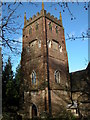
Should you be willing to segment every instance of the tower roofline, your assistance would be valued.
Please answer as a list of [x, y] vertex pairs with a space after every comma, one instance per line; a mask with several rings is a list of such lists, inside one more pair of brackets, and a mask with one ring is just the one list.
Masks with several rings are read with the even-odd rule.
[[26, 19], [26, 24], [24, 25], [24, 29], [25, 28], [31, 24], [39, 19], [44, 16], [45, 17], [50, 20], [57, 24], [58, 25], [62, 27], [63, 27], [62, 22], [60, 19], [58, 19], [49, 13], [46, 13], [46, 9], [45, 11], [44, 9], [39, 12], [41, 13], [37, 12], [37, 14], [32, 16], [32, 18], [29, 18], [29, 20]]

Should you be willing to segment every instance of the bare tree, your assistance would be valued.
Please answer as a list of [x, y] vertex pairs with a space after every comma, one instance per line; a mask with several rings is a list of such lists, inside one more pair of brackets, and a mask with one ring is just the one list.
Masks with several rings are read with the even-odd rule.
[[[0, 38], [2, 38], [2, 43], [0, 43], [1, 45], [5, 47], [8, 46], [12, 52], [14, 48], [15, 49], [17, 48], [14, 46], [12, 46], [13, 42], [17, 42], [20, 43], [22, 42], [18, 41], [11, 37], [12, 36], [16, 34], [19, 34], [19, 30], [23, 29], [22, 28], [22, 23], [21, 25], [18, 21], [17, 23], [18, 19], [22, 16], [18, 14], [16, 14], [17, 9], [21, 6], [23, 7], [23, 4], [25, 3], [21, 2], [17, 2], [15, 1], [11, 3], [3, 2], [0, 3], [0, 7], [2, 7], [2, 14], [1, 23], [2, 23], [0, 27], [1, 31]], [[71, 10], [68, 2], [58, 2], [58, 1], [54, 3], [52, 2], [51, 1], [51, 6], [49, 7], [54, 7], [55, 10], [57, 10], [57, 6], [59, 6], [61, 11], [64, 12], [65, 12], [67, 9], [70, 16], [70, 19], [73, 20], [77, 19], [76, 18], [72, 12], [72, 10]], [[68, 33], [67, 35], [68, 38], [66, 40], [68, 39], [73, 40], [82, 38], [83, 39], [88, 38], [88, 31], [84, 32], [82, 32], [82, 35], [78, 37], [79, 36], [73, 36], [72, 34], [71, 38]], [[83, 8], [86, 10], [88, 10], [89, 5], [85, 2], [83, 5]], [[37, 6], [37, 4], [33, 2], [29, 1], [29, 4], [35, 4], [33, 5]], [[79, 2], [77, 2], [77, 7], [79, 4]], [[72, 6], [74, 3], [75, 2], [72, 2]]]
[[[12, 53], [12, 55], [13, 55], [20, 53], [19, 56], [21, 53], [21, 49], [22, 41], [20, 41], [15, 37], [17, 36], [21, 36], [21, 32], [23, 27], [23, 23], [20, 23], [19, 21], [21, 17], [21, 16], [18, 11], [19, 8], [24, 6], [24, 3], [22, 2], [17, 2], [15, 1], [10, 3], [8, 2], [2, 2], [0, 3], [0, 7], [2, 7], [2, 11], [1, 15], [2, 17], [1, 19], [0, 32], [1, 30], [0, 35], [0, 45], [2, 45], [2, 48], [3, 54], [8, 56], [10, 50], [11, 51], [16, 53]], [[73, 21], [77, 19], [72, 11], [68, 2], [58, 2], [59, 1], [57, 0], [57, 2], [52, 2], [51, 1], [51, 5], [48, 7], [52, 7], [55, 10], [59, 11], [66, 12], [66, 10], [68, 11], [68, 15], [69, 15], [71, 21]], [[76, 40], [80, 39], [84, 40], [90, 37], [89, 33], [88, 35], [88, 30], [83, 32], [82, 33], [80, 36], [74, 35], [70, 36], [68, 32], [66, 40]], [[29, 6], [29, 4], [35, 5], [33, 6], [37, 8], [39, 3], [31, 2], [32, 1], [27, 1]], [[89, 6], [86, 2], [84, 3], [83, 4], [83, 9], [87, 11], [89, 7]], [[77, 2], [77, 6], [79, 6], [79, 4], [81, 3]], [[74, 5], [74, 2], [70, 3], [70, 4]]]
[[[70, 8], [70, 5], [68, 4], [72, 4], [72, 6], [75, 4], [77, 4], [77, 8], [80, 4], [77, 0], [77, 2], [73, 2], [69, 3], [70, 2], [65, 2], [61, 1], [63, 2], [58, 2], [59, 1], [57, 0], [58, 1], [54, 3], [53, 4], [52, 2], [50, 7], [52, 7], [56, 10], [57, 10], [57, 6], [60, 8], [58, 9], [64, 13], [67, 9], [69, 16], [70, 14], [70, 20], [73, 21], [77, 19], [74, 14]], [[66, 40], [76, 40], [80, 39], [84, 40], [88, 38], [90, 38], [89, 28], [90, 29], [89, 27], [87, 30], [82, 32], [80, 36], [76, 36], [74, 35], [70, 36], [68, 32]], [[89, 3], [85, 2], [83, 4], [83, 8], [86, 12], [88, 10], [90, 6]]]
[[[0, 35], [0, 45], [2, 45], [4, 51], [4, 48], [9, 48], [12, 52], [15, 51], [17, 53], [21, 53], [21, 51], [19, 49], [18, 45], [22, 43], [21, 41], [17, 40], [15, 36], [19, 35], [21, 34], [20, 30], [21, 31], [23, 27], [22, 28], [23, 24], [19, 22], [20, 19], [19, 19], [21, 16], [18, 11], [18, 8], [23, 7], [23, 4], [25, 3], [21, 2], [17, 2], [16, 1], [12, 2], [8, 3], [10, 2], [2, 2], [0, 3], [0, 7], [2, 7], [2, 11], [1, 16], [2, 16], [1, 20], [1, 24], [0, 29], [1, 30]], [[31, 2], [28, 3], [31, 4], [37, 5]]]
[[1, 31], [0, 39], [1, 37], [2, 41], [1, 45], [4, 47], [9, 47], [12, 52], [14, 48], [15, 50], [16, 48], [13, 44], [13, 42], [20, 42], [16, 40], [12, 37], [14, 34], [20, 34], [17, 32], [21, 29], [21, 25], [17, 22], [15, 21], [21, 16], [19, 15], [15, 15], [15, 12], [21, 4], [19, 3], [13, 2], [15, 3], [1, 3], [2, 10], [2, 12], [3, 10], [2, 15], [1, 21], [2, 23], [0, 27]]

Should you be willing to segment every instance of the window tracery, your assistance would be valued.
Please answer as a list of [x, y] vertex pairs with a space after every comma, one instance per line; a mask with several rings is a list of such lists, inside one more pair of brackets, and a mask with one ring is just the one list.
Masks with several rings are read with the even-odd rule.
[[36, 21], [36, 30], [38, 30], [38, 23]]
[[33, 33], [32, 32], [32, 27], [30, 25], [29, 34]]
[[41, 45], [41, 40], [39, 40], [38, 42], [38, 46], [40, 49]]
[[33, 69], [33, 71], [31, 75], [32, 84], [36, 84], [36, 73]]
[[56, 83], [60, 83], [60, 72], [57, 70], [56, 70], [54, 75], [55, 77], [55, 81]]
[[56, 29], [56, 33], [58, 33], [58, 26], [56, 26], [55, 29]]
[[62, 52], [62, 46], [60, 44], [59, 47], [60, 52]]
[[51, 48], [51, 41], [49, 39], [47, 42], [49, 48]]
[[53, 31], [52, 30], [52, 25], [50, 21], [49, 23], [49, 30]]

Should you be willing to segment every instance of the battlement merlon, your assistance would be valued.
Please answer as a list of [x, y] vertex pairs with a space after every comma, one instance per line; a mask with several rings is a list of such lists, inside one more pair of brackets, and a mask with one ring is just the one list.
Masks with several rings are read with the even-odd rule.
[[[58, 25], [62, 27], [63, 27], [62, 22], [62, 20], [61, 19], [58, 19], [49, 13], [46, 13], [46, 10], [41, 10], [40, 13], [38, 11], [36, 15], [32, 15], [34, 16], [31, 18], [30, 17], [28, 21], [26, 18], [26, 14], [25, 12], [24, 19], [24, 28], [26, 28], [28, 26], [42, 17], [45, 17]], [[60, 14], [60, 18], [61, 18], [61, 12]]]

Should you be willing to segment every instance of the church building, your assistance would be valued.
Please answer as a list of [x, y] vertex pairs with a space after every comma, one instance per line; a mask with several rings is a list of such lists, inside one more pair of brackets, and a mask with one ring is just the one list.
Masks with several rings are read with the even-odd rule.
[[28, 20], [27, 21], [26, 14], [25, 12], [24, 19], [23, 37], [22, 54], [21, 58], [22, 74], [22, 79], [20, 91], [22, 96], [21, 104], [23, 104], [23, 118], [32, 118], [37, 117], [52, 116], [53, 118], [58, 116], [61, 114], [65, 114], [63, 113], [67, 110], [67, 106], [70, 102], [71, 104], [70, 97], [70, 80], [69, 76], [68, 59], [65, 41], [64, 28], [63, 28], [61, 12], [60, 13], [60, 19], [55, 18], [52, 14], [51, 16], [50, 13], [46, 13], [46, 10], [44, 10], [44, 5], [42, 2], [42, 10]]

